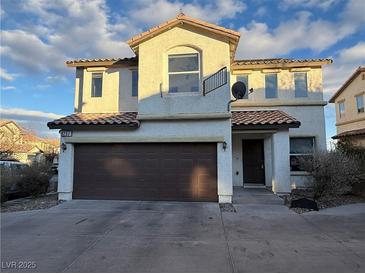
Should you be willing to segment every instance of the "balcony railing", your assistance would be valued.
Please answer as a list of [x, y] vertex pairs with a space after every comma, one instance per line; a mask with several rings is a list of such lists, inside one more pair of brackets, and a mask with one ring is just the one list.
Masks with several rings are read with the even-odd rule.
[[227, 84], [227, 67], [223, 67], [215, 73], [207, 78], [203, 81], [203, 94], [204, 96], [209, 93]]

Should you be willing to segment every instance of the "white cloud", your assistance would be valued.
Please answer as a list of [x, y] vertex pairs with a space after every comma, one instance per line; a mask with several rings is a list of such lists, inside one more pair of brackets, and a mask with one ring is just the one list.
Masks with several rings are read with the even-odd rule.
[[352, 74], [358, 67], [365, 64], [365, 42], [358, 42], [358, 43], [349, 48], [345, 48], [341, 50], [333, 57], [334, 63], [324, 68], [324, 91], [326, 99], [330, 98], [340, 87]]
[[3, 86], [2, 85], [1, 90], [14, 90], [17, 88], [14, 86]]
[[60, 1], [26, 0], [18, 4], [19, 12], [35, 16], [35, 22], [19, 25], [18, 29], [8, 30], [2, 30], [1, 34], [2, 38], [1, 54], [11, 59], [22, 68], [32, 72], [47, 71], [56, 72], [57, 75], [62, 74], [68, 71], [64, 63], [68, 59], [81, 58], [116, 57], [129, 56], [134, 55], [126, 43], [121, 40], [129, 39], [128, 31], [134, 31], [134, 27], [129, 27], [129, 21], [125, 18], [117, 18], [116, 23], [112, 24], [109, 21], [109, 12], [104, 1], [99, 0], [93, 1], [79, 0], [81, 1], [66, 0]]
[[0, 78], [6, 81], [13, 81], [17, 75], [15, 74], [8, 73], [6, 70], [0, 67]]
[[313, 7], [322, 9], [323, 10], [327, 10], [339, 2], [339, 0], [282, 0], [282, 1], [279, 5], [280, 9], [286, 10], [290, 8], [313, 8]]
[[49, 130], [47, 126], [47, 122], [48, 122], [61, 117], [62, 115], [51, 113], [33, 110], [22, 109], [18, 108], [2, 108], [0, 111], [0, 115], [2, 119], [12, 120], [18, 123], [23, 127], [31, 130], [35, 132], [40, 136], [45, 137], [49, 137], [58, 138], [58, 130]]
[[202, 4], [198, 2], [186, 3], [178, 1], [171, 2], [167, 0], [159, 0], [155, 1], [151, 0], [139, 0], [137, 3], [137, 7], [129, 12], [130, 17], [137, 21], [150, 24], [148, 25], [157, 24], [175, 17], [182, 10], [186, 15], [204, 20], [215, 23], [219, 22], [224, 18], [234, 18], [236, 14], [245, 10], [247, 5], [237, 0], [221, 0], [208, 2], [207, 4]]
[[288, 54], [298, 49], [310, 49], [319, 53], [354, 33], [365, 23], [365, 16], [361, 12], [364, 5], [365, 1], [359, 1], [353, 0], [348, 2], [343, 12], [335, 22], [320, 19], [312, 20], [310, 12], [299, 12], [294, 19], [283, 21], [274, 29], [270, 29], [266, 23], [253, 21], [246, 27], [241, 28], [242, 37], [236, 55], [239, 58], [248, 58], [271, 57]]

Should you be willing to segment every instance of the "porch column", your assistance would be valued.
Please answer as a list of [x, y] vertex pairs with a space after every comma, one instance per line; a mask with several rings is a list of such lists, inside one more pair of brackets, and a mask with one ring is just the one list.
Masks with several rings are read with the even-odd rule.
[[61, 147], [59, 155], [58, 178], [58, 200], [72, 200], [73, 183], [74, 163], [74, 148], [73, 144], [67, 143], [64, 152], [62, 149], [62, 145], [64, 142], [63, 138], [61, 138]]
[[289, 130], [284, 130], [276, 132], [272, 136], [272, 189], [274, 193], [287, 193], [291, 191], [290, 182], [290, 175], [289, 144]]

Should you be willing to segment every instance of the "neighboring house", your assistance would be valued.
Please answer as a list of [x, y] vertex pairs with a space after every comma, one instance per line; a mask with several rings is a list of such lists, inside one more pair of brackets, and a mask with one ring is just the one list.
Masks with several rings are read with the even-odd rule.
[[8, 120], [0, 120], [0, 140], [1, 144], [0, 149], [2, 156], [2, 158], [6, 158], [15, 159], [21, 162], [26, 163], [30, 163], [33, 161], [39, 161], [42, 157], [44, 153], [58, 153], [58, 141], [56, 140], [41, 138], [26, 130], [17, 125], [15, 122]]
[[365, 67], [359, 67], [333, 96], [330, 100], [331, 103], [335, 103], [336, 113], [336, 119], [337, 135], [332, 137], [334, 139], [347, 140], [356, 145], [365, 146], [365, 113], [364, 109], [365, 93]]
[[[61, 129], [61, 145], [59, 169], [59, 199], [116, 199], [194, 201], [216, 201], [229, 204], [232, 200], [233, 186], [267, 186], [277, 193], [288, 193], [294, 187], [303, 185], [307, 176], [298, 166], [298, 158], [310, 156], [316, 150], [326, 150], [324, 107], [322, 88], [322, 66], [331, 63], [331, 59], [317, 59], [303, 60], [281, 59], [233, 60], [240, 37], [240, 33], [180, 14], [175, 18], [136, 36], [127, 42], [137, 56], [131, 58], [79, 60], [65, 62], [67, 66], [76, 68], [75, 113], [47, 124], [51, 129]], [[253, 91], [227, 108], [231, 97], [230, 86], [237, 81], [243, 81]]]

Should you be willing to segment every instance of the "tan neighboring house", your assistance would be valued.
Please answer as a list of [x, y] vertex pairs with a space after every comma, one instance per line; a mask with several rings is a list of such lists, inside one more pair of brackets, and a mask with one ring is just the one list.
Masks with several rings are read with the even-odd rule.
[[[240, 36], [239, 32], [215, 25], [180, 14], [176, 17], [130, 39], [128, 43], [136, 56], [129, 58], [95, 59], [66, 61], [66, 66], [76, 69], [74, 113], [48, 123], [49, 128], [61, 130], [61, 144], [58, 187], [59, 199], [119, 199], [142, 200], [197, 201], [217, 201], [231, 204], [234, 187], [266, 187], [277, 193], [288, 193], [293, 188], [303, 186], [308, 176], [298, 164], [298, 158], [309, 157], [316, 151], [326, 149], [324, 107], [327, 103], [323, 98], [322, 66], [333, 62], [329, 59], [292, 59], [280, 58], [236, 60], [235, 55]], [[244, 82], [249, 92], [241, 99], [231, 104], [231, 86], [237, 81]]]
[[2, 154], [8, 159], [15, 159], [21, 162], [26, 163], [30, 163], [33, 161], [41, 159], [44, 153], [58, 153], [58, 140], [47, 139], [39, 137], [29, 131], [22, 128], [13, 121], [9, 120], [0, 120], [0, 143], [1, 141], [0, 149]]
[[336, 112], [336, 119], [337, 135], [332, 137], [334, 139], [347, 140], [356, 145], [365, 146], [365, 111], [364, 107], [365, 97], [365, 67], [362, 66], [358, 68], [333, 96], [330, 100], [330, 102], [335, 104]]

